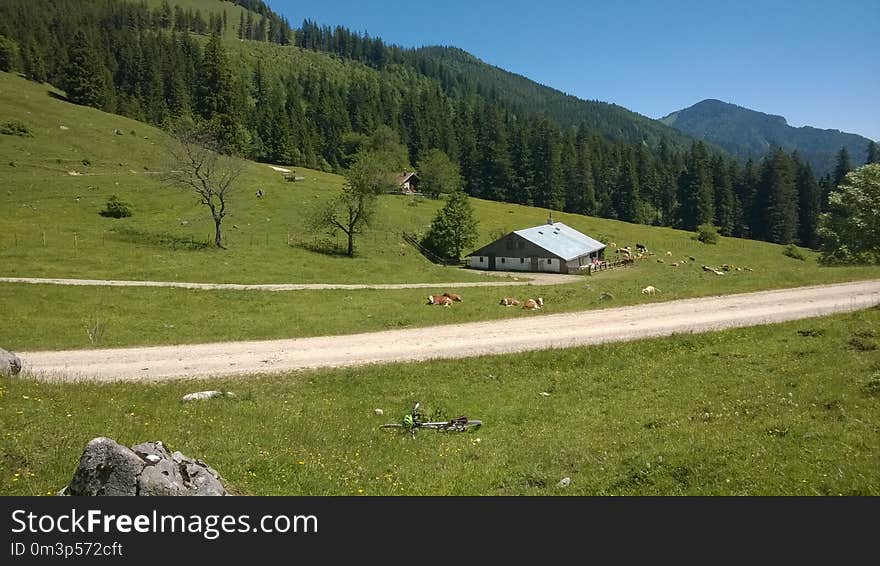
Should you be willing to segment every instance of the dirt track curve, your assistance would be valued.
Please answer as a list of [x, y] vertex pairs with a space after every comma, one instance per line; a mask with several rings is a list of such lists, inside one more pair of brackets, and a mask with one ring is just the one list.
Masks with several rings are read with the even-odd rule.
[[611, 342], [779, 322], [857, 310], [880, 304], [880, 279], [861, 282], [652, 303], [636, 306], [493, 321], [348, 335], [297, 339], [115, 349], [20, 353], [24, 371], [39, 379], [122, 381], [146, 381], [287, 372], [293, 370], [444, 358], [457, 358]]

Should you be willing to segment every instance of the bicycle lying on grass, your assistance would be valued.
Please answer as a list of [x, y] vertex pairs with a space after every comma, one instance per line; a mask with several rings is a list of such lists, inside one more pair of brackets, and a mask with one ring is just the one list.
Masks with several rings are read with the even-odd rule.
[[467, 416], [460, 416], [453, 419], [442, 421], [426, 421], [424, 414], [420, 412], [420, 403], [416, 402], [411, 413], [404, 416], [401, 422], [381, 425], [380, 429], [396, 429], [410, 432], [413, 437], [418, 429], [423, 428], [433, 429], [439, 432], [462, 432], [476, 429], [482, 426], [482, 420], [469, 419]]

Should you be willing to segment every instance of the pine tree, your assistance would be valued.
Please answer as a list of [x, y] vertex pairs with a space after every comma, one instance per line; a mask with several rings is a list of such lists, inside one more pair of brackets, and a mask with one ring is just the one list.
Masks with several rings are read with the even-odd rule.
[[17, 70], [19, 66], [19, 53], [18, 44], [14, 41], [0, 34], [0, 71], [9, 72]]
[[796, 188], [799, 202], [798, 211], [798, 241], [803, 247], [814, 248], [818, 247], [818, 225], [820, 206], [821, 191], [809, 162], [802, 162], [797, 164], [796, 181]]
[[254, 36], [254, 31], [253, 12], [248, 11], [246, 19], [245, 30], [245, 39], [253, 40]]
[[685, 172], [679, 177], [680, 224], [685, 230], [694, 230], [700, 225], [714, 221], [714, 202], [715, 198], [708, 152], [705, 145], [701, 142], [697, 142], [692, 145]]
[[62, 83], [68, 98], [75, 103], [100, 108], [106, 108], [110, 101], [109, 84], [107, 78], [108, 72], [88, 40], [84, 32], [80, 30], [75, 34], [69, 53], [69, 60]]
[[730, 236], [734, 235], [736, 220], [736, 210], [735, 197], [729, 169], [721, 156], [717, 156], [713, 161], [713, 183], [715, 191], [715, 224], [723, 236]]
[[40, 83], [47, 81], [48, 75], [46, 64], [41, 52], [32, 37], [30, 38], [22, 51], [22, 64], [25, 77], [33, 81]]
[[849, 173], [852, 169], [851, 160], [847, 149], [844, 145], [838, 153], [837, 160], [833, 175], [833, 181], [835, 187], [840, 184], [848, 172]]
[[618, 219], [628, 222], [639, 222], [639, 181], [636, 168], [631, 158], [626, 158], [622, 166], [619, 180], [618, 181], [618, 189], [615, 195], [616, 199], [615, 208], [618, 214]]
[[792, 160], [781, 148], [777, 148], [772, 154], [765, 158], [762, 164], [760, 181], [755, 203], [758, 223], [752, 227], [753, 237], [780, 244], [792, 243], [798, 235], [798, 204]]

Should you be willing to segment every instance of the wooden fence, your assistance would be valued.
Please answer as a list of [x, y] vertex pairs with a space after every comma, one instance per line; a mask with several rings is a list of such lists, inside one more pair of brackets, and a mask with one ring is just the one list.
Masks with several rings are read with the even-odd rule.
[[592, 275], [595, 272], [608, 270], [623, 267], [630, 267], [634, 265], [634, 259], [618, 259], [620, 260], [606, 261], [602, 261], [596, 264], [590, 264], [587, 268], [588, 275]]

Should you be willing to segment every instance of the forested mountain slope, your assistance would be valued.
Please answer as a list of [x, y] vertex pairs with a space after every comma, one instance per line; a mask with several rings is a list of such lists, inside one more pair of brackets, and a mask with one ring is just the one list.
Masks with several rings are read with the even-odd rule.
[[776, 146], [789, 152], [797, 151], [803, 159], [809, 163], [817, 174], [821, 176], [831, 172], [836, 165], [837, 154], [844, 146], [855, 163], [865, 163], [867, 147], [871, 140], [861, 136], [836, 130], [820, 129], [808, 126], [792, 128], [783, 116], [771, 115], [717, 100], [702, 101], [688, 108], [674, 112], [663, 118], [663, 122], [689, 135], [720, 146], [735, 156], [745, 159], [760, 159]]

